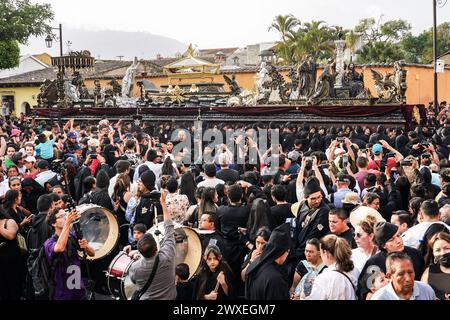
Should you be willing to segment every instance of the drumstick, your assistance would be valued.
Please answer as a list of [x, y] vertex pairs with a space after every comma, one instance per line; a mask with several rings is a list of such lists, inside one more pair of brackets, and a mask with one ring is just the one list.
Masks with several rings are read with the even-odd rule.
[[215, 293], [218, 293], [219, 285], [220, 287], [220, 283], [218, 280], [214, 290]]
[[214, 292], [217, 293], [220, 285], [220, 283], [218, 280], [217, 283], [215, 287]]

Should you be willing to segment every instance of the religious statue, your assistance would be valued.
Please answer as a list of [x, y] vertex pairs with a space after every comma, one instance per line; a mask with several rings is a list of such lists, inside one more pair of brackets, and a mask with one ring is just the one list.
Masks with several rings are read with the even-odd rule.
[[39, 106], [43, 106], [47, 105], [47, 106], [52, 103], [56, 103], [58, 99], [58, 92], [57, 81], [55, 80], [51, 81], [53, 80], [46, 79], [40, 87], [40, 92], [37, 97], [38, 103]]
[[260, 71], [258, 73], [256, 77], [256, 90], [258, 103], [267, 103], [270, 92], [271, 91], [267, 88], [266, 88], [265, 84], [270, 81], [270, 78], [269, 78], [267, 66], [265, 62], [262, 62], [260, 67]]
[[332, 98], [336, 95], [334, 93], [335, 71], [335, 64], [333, 59], [328, 59], [328, 63], [323, 72], [320, 76], [316, 85], [315, 90], [312, 96], [308, 99], [308, 103], [313, 105], [318, 104], [323, 100], [328, 98]]
[[80, 100], [80, 95], [75, 85], [74, 85], [69, 81], [65, 81], [64, 86], [64, 92], [66, 97], [68, 98], [69, 102], [79, 102]]
[[405, 94], [407, 86], [406, 85], [406, 75], [407, 71], [405, 70], [402, 61], [394, 63], [394, 73], [389, 73], [387, 72], [383, 75], [375, 70], [371, 69], [373, 79], [375, 80], [375, 88], [379, 98], [378, 101], [380, 103], [403, 103], [406, 99]]
[[397, 101], [401, 103], [406, 103], [406, 94], [407, 86], [406, 81], [407, 71], [404, 66], [404, 62], [405, 61], [401, 60], [394, 63], [394, 68], [395, 72], [394, 81], [396, 85], [397, 89]]
[[232, 97], [233, 96], [238, 96], [242, 91], [241, 87], [238, 84], [236, 80], [236, 74], [235, 76], [233, 73], [232, 78], [230, 78], [226, 75], [223, 75], [223, 77], [226, 83], [229, 85]]
[[135, 58], [133, 64], [128, 68], [124, 77], [122, 81], [122, 89], [121, 91], [122, 97], [129, 97], [131, 98], [137, 69], [139, 63], [136, 57]]
[[290, 89], [289, 100], [298, 100], [299, 96], [299, 76], [296, 69], [294, 68], [290, 68], [288, 75], [288, 77], [291, 81], [289, 85]]
[[349, 88], [349, 96], [352, 97], [356, 97], [360, 95], [364, 90], [364, 78], [362, 73], [358, 73], [355, 69], [355, 67], [354, 63], [350, 63], [344, 67], [343, 86]]
[[313, 58], [310, 54], [298, 67], [299, 81], [299, 94], [306, 99], [312, 96], [314, 92], [316, 83], [317, 69], [317, 65]]
[[108, 81], [108, 85], [111, 86], [111, 92], [110, 96], [117, 96], [121, 94], [122, 88], [122, 87], [116, 79], [112, 79], [109, 83]]

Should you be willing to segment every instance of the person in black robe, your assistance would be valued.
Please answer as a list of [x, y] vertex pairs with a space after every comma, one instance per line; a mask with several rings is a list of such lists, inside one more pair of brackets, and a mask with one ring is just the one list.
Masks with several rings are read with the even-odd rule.
[[245, 275], [245, 296], [247, 300], [289, 300], [289, 286], [287, 274], [287, 270], [283, 264], [284, 264], [291, 246], [290, 229], [289, 224], [284, 224], [274, 229], [268, 242], [265, 247], [263, 253], [254, 262], [250, 264]]

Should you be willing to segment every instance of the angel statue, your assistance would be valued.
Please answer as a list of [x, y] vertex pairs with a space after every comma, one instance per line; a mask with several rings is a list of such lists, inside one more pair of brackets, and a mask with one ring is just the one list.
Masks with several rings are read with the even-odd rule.
[[398, 89], [395, 83], [391, 78], [395, 75], [387, 72], [383, 75], [375, 70], [371, 69], [372, 77], [375, 81], [375, 88], [379, 98], [379, 102], [383, 103], [398, 102], [400, 101], [395, 101], [397, 95]]
[[133, 63], [129, 68], [128, 68], [124, 77], [122, 81], [122, 89], [121, 94], [122, 92], [122, 97], [131, 97], [135, 79], [136, 73], [137, 68], [139, 64], [136, 56]]
[[262, 62], [260, 68], [260, 70], [256, 76], [256, 85], [257, 99], [258, 101], [263, 100], [266, 98], [266, 93], [271, 90], [268, 90], [270, 89], [264, 87], [265, 83], [270, 81], [269, 72], [267, 68], [266, 62]]
[[80, 100], [80, 95], [75, 85], [74, 85], [69, 81], [65, 81], [64, 86], [65, 96], [68, 97], [71, 102], [79, 102]]
[[239, 95], [242, 91], [242, 90], [239, 86], [236, 80], [236, 77], [233, 73], [232, 78], [230, 78], [226, 75], [223, 75], [223, 77], [226, 83], [229, 85], [232, 97], [233, 96], [239, 96]]

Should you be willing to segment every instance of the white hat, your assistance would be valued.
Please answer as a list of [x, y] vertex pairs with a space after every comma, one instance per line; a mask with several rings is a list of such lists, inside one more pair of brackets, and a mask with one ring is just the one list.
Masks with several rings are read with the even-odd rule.
[[384, 222], [386, 221], [377, 210], [367, 206], [360, 206], [354, 210], [350, 213], [350, 222], [354, 229], [355, 228], [359, 225], [361, 221], [365, 220], [368, 216], [372, 216], [375, 220], [377, 222]]
[[89, 139], [88, 142], [88, 146], [91, 147], [98, 147], [100, 145], [100, 141], [97, 139]]
[[36, 163], [36, 158], [33, 156], [27, 156], [24, 160], [25, 162]]

